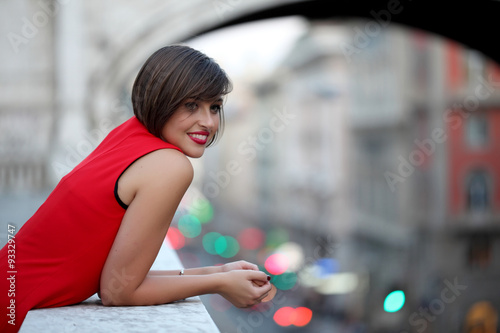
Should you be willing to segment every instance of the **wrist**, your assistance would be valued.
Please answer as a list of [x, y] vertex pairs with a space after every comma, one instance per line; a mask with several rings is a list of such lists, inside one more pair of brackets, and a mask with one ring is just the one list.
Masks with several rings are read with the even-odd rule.
[[226, 272], [218, 272], [210, 275], [214, 278], [214, 289], [215, 293], [219, 294], [223, 294], [226, 289], [228, 273]]
[[219, 265], [215, 266], [210, 266], [209, 269], [209, 273], [212, 274], [220, 273], [224, 273], [226, 271], [223, 269], [223, 265]]
[[[203, 266], [201, 267], [185, 269], [184, 270], [184, 274], [182, 275], [208, 275], [216, 273], [222, 272], [220, 268], [217, 266]], [[177, 271], [178, 272], [181, 270]]]

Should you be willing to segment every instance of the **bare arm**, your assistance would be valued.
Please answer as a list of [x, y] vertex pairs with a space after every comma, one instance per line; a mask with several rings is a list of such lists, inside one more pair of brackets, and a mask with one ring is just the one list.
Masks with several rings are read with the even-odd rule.
[[104, 305], [144, 305], [161, 304], [202, 294], [219, 293], [238, 307], [251, 306], [268, 293], [271, 288], [265, 273], [249, 269], [237, 269], [212, 273], [213, 268], [195, 269], [183, 276], [161, 273], [151, 273], [150, 268], [157, 255], [178, 205], [193, 178], [192, 166], [184, 155], [174, 150], [160, 150], [149, 154], [135, 162], [127, 171], [129, 181], [127, 186], [134, 188], [134, 194], [120, 227], [102, 272], [100, 293]]
[[[203, 275], [212, 274], [220, 272], [220, 270], [215, 267], [211, 266], [209, 267], [202, 267], [186, 269], [183, 270], [185, 276], [186, 275]], [[180, 275], [180, 269], [176, 270], [151, 270], [148, 272], [148, 276], [171, 276]]]
[[[239, 261], [227, 263], [222, 265], [214, 266], [209, 266], [193, 268], [184, 269], [184, 275], [201, 275], [212, 274], [217, 273], [228, 272], [232, 270], [253, 270], [258, 271], [259, 269], [257, 265], [248, 262], [243, 260], [239, 260]], [[179, 275], [181, 270], [150, 270], [148, 273], [149, 276], [157, 275]]]
[[258, 271], [235, 270], [230, 272], [209, 274], [207, 275], [148, 275], [141, 284], [135, 293], [135, 297], [126, 302], [116, 305], [140, 305], [163, 304], [190, 297], [205, 294], [218, 293], [227, 299], [237, 307], [248, 307], [257, 303], [265, 297], [269, 292], [271, 288], [265, 273]]

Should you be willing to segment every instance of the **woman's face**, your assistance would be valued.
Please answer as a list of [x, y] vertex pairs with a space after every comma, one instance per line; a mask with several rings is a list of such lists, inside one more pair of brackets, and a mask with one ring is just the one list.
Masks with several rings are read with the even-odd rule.
[[222, 98], [212, 101], [204, 101], [191, 98], [185, 101], [174, 113], [163, 127], [162, 132], [162, 137], [165, 141], [174, 145], [182, 150], [186, 156], [197, 158], [202, 156], [206, 146], [211, 140], [217, 131], [219, 124], [219, 114], [222, 108]]

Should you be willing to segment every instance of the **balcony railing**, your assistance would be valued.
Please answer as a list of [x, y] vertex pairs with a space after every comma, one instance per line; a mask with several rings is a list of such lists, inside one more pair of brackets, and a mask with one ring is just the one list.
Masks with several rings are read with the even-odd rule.
[[[219, 333], [219, 330], [213, 321], [199, 297], [192, 297], [185, 300], [163, 305], [147, 306], [104, 307], [96, 294], [83, 302], [76, 305], [54, 308], [36, 309], [29, 311], [20, 331], [22, 333], [83, 332], [102, 333], [143, 332], [196, 332]], [[151, 269], [160, 270], [181, 269], [182, 265], [176, 253], [168, 245], [164, 243]]]

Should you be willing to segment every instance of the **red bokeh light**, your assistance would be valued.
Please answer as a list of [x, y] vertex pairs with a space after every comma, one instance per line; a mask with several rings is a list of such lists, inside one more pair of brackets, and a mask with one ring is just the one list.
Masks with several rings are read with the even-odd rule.
[[291, 308], [293, 307], [282, 307], [276, 311], [273, 317], [274, 321], [279, 325], [284, 327], [292, 325], [299, 327], [306, 326], [311, 321], [312, 317], [312, 311], [305, 307]]
[[181, 249], [185, 244], [185, 238], [183, 234], [175, 227], [170, 227], [167, 233], [166, 238], [168, 241], [167, 243], [169, 243], [170, 247], [176, 250]]
[[276, 311], [273, 317], [274, 320], [278, 325], [286, 327], [291, 325], [291, 317], [295, 311], [295, 309], [291, 307], [282, 307]]
[[292, 316], [291, 321], [293, 325], [301, 327], [305, 326], [311, 321], [312, 317], [312, 311], [309, 309], [305, 307], [300, 307], [295, 309], [295, 311]]
[[288, 269], [289, 265], [289, 260], [287, 256], [281, 253], [277, 253], [270, 255], [266, 260], [264, 264], [266, 270], [270, 273], [274, 275], [278, 275], [282, 274]]
[[237, 239], [243, 249], [254, 250], [259, 248], [263, 245], [265, 240], [265, 236], [264, 232], [257, 228], [246, 228], [240, 232]]

